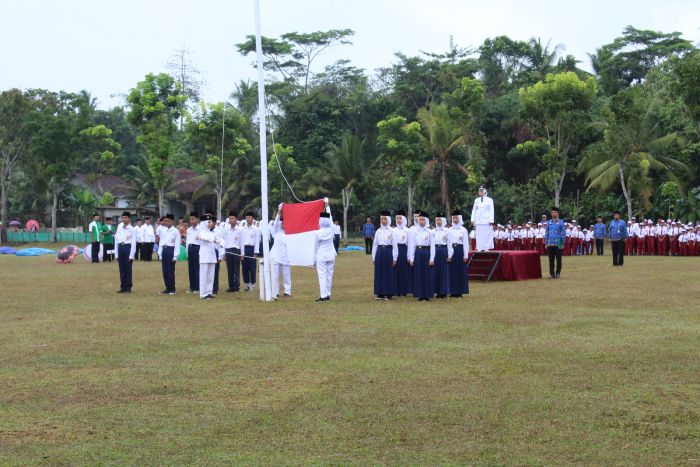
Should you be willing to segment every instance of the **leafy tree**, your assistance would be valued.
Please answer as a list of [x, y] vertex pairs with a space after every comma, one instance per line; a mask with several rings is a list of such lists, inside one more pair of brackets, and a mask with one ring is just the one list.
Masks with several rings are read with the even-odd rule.
[[593, 78], [582, 80], [572, 71], [547, 76], [545, 80], [520, 90], [520, 103], [523, 115], [531, 122], [537, 135], [547, 142], [550, 149], [544, 160], [550, 173], [550, 184], [554, 193], [554, 203], [558, 206], [563, 185], [569, 169], [572, 152], [576, 147], [592, 118], [591, 108], [598, 89]]
[[195, 199], [205, 193], [213, 191], [217, 200], [217, 216], [222, 219], [222, 212], [228, 202], [225, 190], [232, 182], [233, 167], [233, 161], [251, 151], [252, 147], [247, 138], [247, 131], [251, 123], [232, 106], [225, 107], [226, 103], [220, 103], [210, 106], [202, 103], [187, 125], [188, 138], [196, 153], [198, 162], [203, 167], [203, 174], [197, 178], [206, 182], [201, 190], [195, 193]]
[[32, 108], [31, 99], [19, 89], [13, 89], [0, 93], [0, 219], [2, 226], [0, 233], [0, 242], [6, 242], [7, 238], [6, 233], [8, 218], [8, 202], [9, 194], [12, 188], [16, 169], [26, 157], [30, 141], [30, 135], [27, 131], [26, 124], [26, 118]]
[[466, 141], [464, 129], [450, 114], [446, 105], [441, 104], [427, 108], [423, 108], [418, 111], [417, 118], [421, 125], [423, 132], [421, 136], [421, 142], [430, 158], [425, 167], [426, 173], [433, 175], [436, 168], [440, 176], [440, 196], [442, 205], [447, 216], [451, 213], [451, 209], [448, 173], [453, 167], [464, 175], [468, 175], [467, 169], [457, 160], [456, 155], [458, 151], [464, 148]]
[[417, 181], [426, 163], [426, 155], [422, 143], [420, 122], [407, 122], [407, 119], [401, 116], [393, 116], [376, 123], [379, 131], [377, 141], [380, 146], [381, 162], [385, 165], [386, 176], [390, 177], [394, 185], [406, 187], [406, 206], [409, 218], [412, 218], [414, 207], [414, 199]]
[[158, 208], [159, 216], [164, 215], [165, 203], [165, 192], [169, 177], [165, 170], [173, 151], [173, 135], [175, 128], [175, 123], [182, 113], [185, 97], [181, 90], [180, 84], [171, 76], [163, 72], [157, 75], [149, 74], [132, 89], [127, 98], [130, 108], [128, 116], [129, 122], [138, 128], [141, 132], [137, 139], [144, 147], [149, 156], [149, 171], [158, 194]]
[[686, 166], [681, 162], [660, 153], [662, 145], [668, 142], [664, 139], [654, 139], [649, 123], [645, 119], [647, 103], [640, 97], [640, 89], [635, 87], [622, 91], [611, 99], [608, 123], [602, 142], [592, 145], [587, 155], [580, 164], [579, 168], [586, 171], [586, 180], [589, 190], [595, 188], [606, 191], [619, 183], [627, 205], [628, 218], [632, 218], [633, 212], [632, 203], [635, 180], [641, 180], [649, 169], [671, 173], [687, 170]]
[[682, 38], [681, 32], [665, 33], [649, 30], [640, 30], [628, 25], [623, 31], [622, 36], [615, 39], [612, 43], [604, 45], [593, 54], [589, 54], [593, 68], [600, 79], [600, 87], [607, 95], [612, 95], [624, 88], [643, 81], [650, 70], [671, 57], [680, 56], [692, 50], [693, 46], [690, 42]]
[[[262, 51], [265, 58], [263, 65], [265, 69], [279, 73], [284, 81], [298, 87], [305, 95], [308, 91], [310, 81], [313, 75], [312, 66], [317, 57], [329, 48], [338, 45], [344, 45], [353, 43], [348, 39], [355, 33], [350, 29], [333, 30], [304, 33], [292, 32], [284, 34], [278, 39], [262, 37]], [[255, 36], [249, 35], [245, 42], [237, 44], [238, 51], [245, 56], [256, 51]]]

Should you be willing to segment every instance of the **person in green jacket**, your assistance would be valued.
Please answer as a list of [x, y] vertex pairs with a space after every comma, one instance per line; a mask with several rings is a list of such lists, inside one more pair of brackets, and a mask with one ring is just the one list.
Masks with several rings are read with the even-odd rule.
[[102, 225], [101, 229], [101, 238], [103, 246], [103, 261], [111, 262], [114, 257], [114, 235], [116, 232], [116, 228], [113, 224], [111, 217], [106, 217], [105, 221], [106, 223]]
[[102, 229], [102, 224], [100, 221], [100, 217], [98, 213], [94, 212], [92, 217], [93, 219], [88, 228], [91, 244], [91, 263], [99, 263], [99, 257], [100, 245]]

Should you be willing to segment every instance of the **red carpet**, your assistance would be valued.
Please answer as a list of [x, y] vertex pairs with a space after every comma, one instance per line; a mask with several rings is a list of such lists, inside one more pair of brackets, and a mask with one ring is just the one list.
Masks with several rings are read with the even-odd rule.
[[[540, 255], [538, 251], [496, 251], [502, 254], [499, 263], [490, 281], [509, 281], [535, 279], [542, 279]], [[472, 279], [472, 273], [476, 274], [478, 271], [469, 268], [470, 279]], [[494, 253], [494, 250], [488, 253]], [[478, 280], [478, 277], [473, 278]]]

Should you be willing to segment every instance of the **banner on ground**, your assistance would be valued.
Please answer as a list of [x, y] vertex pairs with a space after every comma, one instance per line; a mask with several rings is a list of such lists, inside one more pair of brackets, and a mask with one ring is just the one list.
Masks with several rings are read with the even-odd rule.
[[300, 203], [283, 204], [282, 213], [288, 257], [289, 261], [292, 266], [312, 266], [314, 262], [315, 232], [319, 230], [319, 215], [324, 209], [325, 203], [323, 199], [315, 201]]

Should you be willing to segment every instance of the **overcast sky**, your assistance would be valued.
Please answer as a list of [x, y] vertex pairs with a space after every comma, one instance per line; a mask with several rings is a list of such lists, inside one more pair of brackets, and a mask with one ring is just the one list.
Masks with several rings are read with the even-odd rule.
[[[164, 71], [175, 50], [187, 47], [207, 83], [202, 95], [208, 101], [220, 101], [227, 98], [239, 80], [254, 79], [253, 56], [241, 57], [233, 46], [254, 32], [253, 0], [60, 0], [0, 0], [0, 91], [12, 87], [75, 91], [86, 89], [98, 98], [98, 107], [105, 108], [121, 103], [123, 95], [148, 73]], [[565, 51], [583, 61], [582, 67], [590, 69], [587, 53], [619, 36], [626, 25], [666, 32], [679, 31], [696, 45], [700, 40], [700, 8], [697, 1], [678, 0], [590, 1], [516, 0], [469, 1], [465, 0], [261, 0], [263, 35], [275, 37], [290, 31], [304, 32], [348, 28], [355, 30], [353, 45], [339, 47], [326, 53], [316, 70], [340, 58], [349, 58], [354, 66], [371, 71], [389, 65], [398, 51], [411, 55], [421, 50], [439, 52], [448, 50], [450, 34], [459, 47], [477, 47], [488, 37], [504, 35], [523, 40], [535, 37], [565, 46]]]

